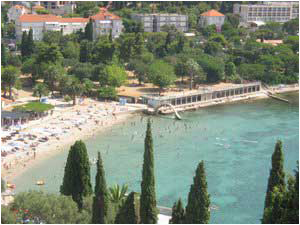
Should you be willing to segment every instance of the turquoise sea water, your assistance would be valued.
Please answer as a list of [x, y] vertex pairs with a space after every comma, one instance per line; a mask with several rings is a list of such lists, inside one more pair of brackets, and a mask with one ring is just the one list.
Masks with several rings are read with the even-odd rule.
[[[270, 99], [257, 100], [249, 102], [209, 107], [197, 111], [181, 113], [183, 121], [174, 121], [170, 116], [152, 117], [152, 125], [155, 153], [155, 167], [157, 200], [159, 205], [171, 207], [175, 200], [180, 197], [186, 202], [190, 186], [192, 182], [195, 170], [200, 160], [204, 160], [207, 174], [208, 190], [211, 196], [211, 202], [220, 209], [211, 212], [211, 223], [259, 223], [262, 215], [265, 194], [271, 161], [271, 156], [277, 139], [282, 139], [285, 157], [285, 170], [292, 174], [299, 156], [299, 108], [298, 93], [283, 95], [292, 101], [292, 105]], [[123, 124], [117, 125], [103, 133], [97, 135], [86, 142], [90, 158], [96, 157], [97, 151], [101, 151], [104, 163], [108, 185], [128, 183], [130, 190], [140, 191], [141, 174], [144, 146], [143, 142], [146, 125], [146, 119], [138, 116]], [[40, 163], [33, 168], [28, 170], [15, 180], [17, 191], [41, 188], [46, 191], [58, 192], [61, 182], [68, 151], [64, 151]], [[45, 179], [46, 183], [45, 187], [36, 187], [35, 182], [40, 179]], [[95, 165], [92, 165], [91, 177], [94, 183], [95, 175]]]

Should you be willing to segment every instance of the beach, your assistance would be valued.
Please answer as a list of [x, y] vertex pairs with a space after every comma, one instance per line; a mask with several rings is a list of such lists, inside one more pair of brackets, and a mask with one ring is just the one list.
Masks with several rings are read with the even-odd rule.
[[[10, 154], [2, 158], [1, 169], [1, 175], [8, 183], [12, 183], [15, 178], [23, 173], [26, 169], [34, 167], [35, 165], [60, 152], [69, 148], [77, 140], [85, 140], [95, 135], [100, 132], [106, 131], [115, 124], [121, 123], [138, 112], [143, 111], [146, 106], [137, 104], [128, 104], [125, 106], [121, 106], [116, 102], [105, 103], [90, 99], [85, 99], [83, 103], [73, 106], [67, 106], [61, 101], [53, 100], [53, 104], [56, 106], [53, 114], [37, 120], [30, 121], [17, 135], [13, 142], [14, 143], [32, 142], [23, 146], [18, 146], [20, 150], [14, 154]], [[214, 102], [200, 106], [203, 107], [219, 104], [224, 104], [231, 103], [242, 100], [252, 100], [262, 98], [269, 98], [264, 92], [248, 97], [237, 98], [222, 102]], [[295, 91], [299, 90], [298, 85], [287, 85], [284, 87], [273, 86], [271, 90], [275, 93], [281, 93]], [[2, 149], [6, 147], [12, 147], [6, 143], [2, 143]], [[38, 142], [38, 146], [33, 145]], [[35, 137], [33, 141], [32, 135]], [[41, 142], [43, 140], [46, 142]]]
[[[101, 102], [90, 99], [86, 99], [84, 104], [64, 107], [56, 107], [52, 115], [36, 120], [30, 121], [24, 128], [20, 130], [10, 142], [2, 143], [2, 149], [17, 146], [18, 150], [2, 158], [1, 169], [1, 175], [8, 183], [12, 183], [13, 179], [22, 174], [26, 169], [30, 168], [63, 150], [69, 149], [72, 144], [77, 140], [84, 140], [98, 133], [106, 130], [115, 124], [125, 121], [128, 117], [132, 116], [143, 108], [142, 106], [138, 107], [129, 105], [123, 106], [118, 105], [116, 102], [106, 103]], [[12, 143], [16, 145], [11, 146]]]

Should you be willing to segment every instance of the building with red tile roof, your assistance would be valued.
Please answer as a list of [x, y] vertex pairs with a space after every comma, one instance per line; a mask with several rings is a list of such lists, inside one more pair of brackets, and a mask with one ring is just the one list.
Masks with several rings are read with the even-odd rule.
[[226, 16], [221, 13], [215, 10], [210, 10], [206, 12], [205, 12], [200, 15], [199, 23], [200, 27], [205, 27], [211, 25], [216, 25], [217, 29], [217, 30], [221, 30], [222, 25], [224, 24], [225, 17]]
[[60, 16], [49, 14], [40, 15], [36, 14], [26, 14], [22, 15], [17, 19], [16, 24], [16, 36], [18, 40], [21, 40], [22, 34], [24, 31], [29, 32], [30, 28], [33, 30], [33, 40], [41, 40], [43, 36], [44, 31], [62, 31], [64, 35], [73, 33], [81, 29], [84, 30], [86, 25], [89, 21], [91, 19], [93, 23], [93, 31], [94, 39], [101, 35], [108, 35], [112, 31], [112, 37], [118, 37], [122, 31], [122, 21], [120, 17], [112, 13], [107, 12], [107, 10], [101, 9], [99, 13], [89, 18], [63, 18]]
[[109, 34], [111, 30], [112, 34], [113, 38], [118, 37], [121, 33], [123, 28], [122, 21], [121, 17], [118, 16], [112, 13], [108, 12], [106, 8], [100, 8], [100, 12], [90, 17], [92, 19], [93, 23], [93, 37], [95, 40], [98, 36], [105, 35], [109, 35]]
[[9, 8], [7, 13], [8, 19], [9, 22], [16, 21], [20, 16], [24, 14], [29, 13], [30, 10], [25, 7], [26, 6], [20, 5], [15, 5]]

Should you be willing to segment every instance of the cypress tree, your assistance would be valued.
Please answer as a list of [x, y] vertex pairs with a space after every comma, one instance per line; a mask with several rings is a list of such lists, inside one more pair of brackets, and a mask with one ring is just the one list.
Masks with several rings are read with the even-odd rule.
[[272, 167], [270, 171], [270, 175], [268, 180], [268, 184], [265, 201], [265, 209], [269, 207], [271, 203], [271, 193], [274, 189], [275, 186], [278, 186], [280, 192], [283, 192], [285, 189], [285, 174], [283, 170], [284, 156], [283, 157], [282, 145], [282, 141], [278, 140], [275, 146], [275, 148], [274, 152], [272, 156]]
[[109, 38], [108, 38], [111, 43], [113, 42], [112, 31], [112, 29], [110, 29], [109, 32]]
[[134, 192], [131, 192], [128, 196], [124, 204], [123, 205], [120, 209], [116, 217], [115, 223], [118, 224], [139, 224], [140, 222], [139, 205], [138, 194]]
[[153, 143], [151, 131], [151, 123], [149, 118], [147, 125], [147, 128], [145, 140], [145, 145], [144, 158], [142, 174], [141, 190], [140, 205], [140, 209], [141, 223], [146, 224], [153, 224], [157, 223], [157, 217], [158, 211], [156, 207], [156, 200], [155, 185], [154, 166]]
[[101, 155], [99, 151], [98, 153], [97, 168], [96, 180], [95, 189], [95, 195], [93, 199], [92, 219], [92, 223], [95, 224], [104, 224], [108, 223], [108, 196], [105, 177], [105, 173], [104, 170]]
[[285, 211], [284, 206], [284, 197], [285, 193], [283, 193], [277, 188], [279, 187], [274, 187], [273, 191], [270, 194], [270, 206], [264, 210], [264, 216], [263, 214], [262, 224], [279, 224], [283, 223]]
[[28, 48], [27, 44], [28, 40], [27, 32], [25, 31], [23, 31], [21, 42], [21, 55], [22, 57], [26, 57], [28, 54]]
[[194, 183], [191, 185], [190, 190], [188, 197], [188, 203], [186, 207], [186, 209], [185, 222], [189, 224], [205, 224], [209, 223], [210, 217], [210, 212], [209, 208], [210, 204], [210, 196], [207, 191], [207, 185], [205, 171], [204, 167], [204, 163], [205, 162], [201, 161], [198, 166], [196, 170], [196, 174], [194, 178]]
[[85, 28], [85, 38], [90, 41], [93, 41], [93, 26], [92, 19], [90, 19]]
[[2, 66], [6, 66], [7, 64], [7, 52], [6, 48], [2, 42], [1, 44], [1, 64]]
[[33, 36], [33, 32], [32, 28], [30, 28], [27, 39], [27, 48], [28, 52], [27, 53], [29, 57], [31, 54], [33, 54], [34, 50], [34, 45]]
[[82, 207], [83, 197], [88, 196], [92, 194], [92, 188], [90, 178], [90, 169], [89, 160], [86, 147], [84, 143], [80, 140], [75, 142], [75, 144], [71, 146], [68, 156], [66, 164], [65, 169], [63, 180], [63, 184], [61, 185], [60, 190], [61, 194], [66, 195], [71, 195], [73, 199], [77, 204], [80, 210]]
[[176, 202], [175, 202], [172, 208], [172, 216], [169, 222], [171, 224], [184, 224], [185, 220], [185, 214], [183, 206], [181, 199], [180, 199]]

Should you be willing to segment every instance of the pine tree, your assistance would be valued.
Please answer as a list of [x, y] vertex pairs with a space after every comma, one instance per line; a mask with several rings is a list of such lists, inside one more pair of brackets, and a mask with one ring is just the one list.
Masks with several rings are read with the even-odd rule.
[[63, 184], [61, 185], [60, 190], [61, 194], [66, 195], [71, 195], [73, 199], [78, 205], [79, 209], [82, 209], [83, 197], [88, 196], [92, 194], [92, 188], [90, 178], [90, 169], [89, 160], [86, 147], [84, 143], [80, 140], [75, 142], [75, 144], [71, 146], [68, 156], [66, 164], [65, 169], [63, 180]]
[[29, 57], [31, 54], [33, 54], [34, 50], [34, 45], [33, 36], [33, 32], [32, 28], [30, 28], [27, 39], [27, 48], [28, 52], [27, 53]]
[[1, 43], [1, 64], [2, 66], [6, 66], [7, 64], [7, 50], [3, 43]]
[[131, 192], [128, 196], [125, 202], [121, 208], [120, 209], [116, 217], [115, 223], [118, 224], [140, 224], [139, 204], [138, 195], [137, 193], [133, 192]]
[[209, 223], [210, 217], [210, 212], [209, 208], [210, 204], [210, 196], [207, 191], [207, 185], [205, 171], [204, 167], [204, 163], [205, 162], [201, 161], [198, 166], [196, 170], [196, 174], [194, 178], [194, 182], [191, 186], [190, 191], [188, 197], [188, 202], [186, 208], [185, 223], [192, 224], [205, 224]]
[[270, 171], [270, 175], [268, 180], [268, 184], [265, 201], [265, 209], [269, 207], [270, 206], [271, 198], [271, 193], [276, 185], [277, 186], [278, 186], [280, 192], [284, 191], [285, 189], [285, 174], [283, 170], [284, 157], [283, 154], [282, 147], [282, 143], [279, 139], [276, 144], [274, 152], [272, 156], [272, 167]]
[[144, 158], [142, 176], [141, 188], [140, 207], [141, 223], [146, 224], [153, 224], [157, 223], [157, 217], [158, 211], [156, 207], [156, 202], [155, 183], [154, 166], [153, 143], [151, 131], [151, 123], [149, 118], [147, 125], [147, 128], [145, 140], [145, 145]]
[[95, 195], [93, 199], [92, 224], [104, 224], [108, 223], [108, 203], [109, 205], [108, 198], [108, 194], [106, 185], [105, 174], [104, 170], [101, 156], [100, 152], [98, 152], [97, 171], [96, 178], [95, 191]]
[[22, 57], [26, 57], [28, 54], [28, 44], [27, 46], [28, 39], [27, 32], [25, 31], [23, 31], [21, 42], [21, 55]]
[[175, 202], [172, 208], [172, 216], [169, 222], [171, 224], [184, 224], [185, 220], [185, 214], [183, 206], [181, 199], [180, 199], [176, 202]]
[[90, 19], [85, 28], [85, 38], [90, 41], [93, 41], [93, 26], [92, 19]]

